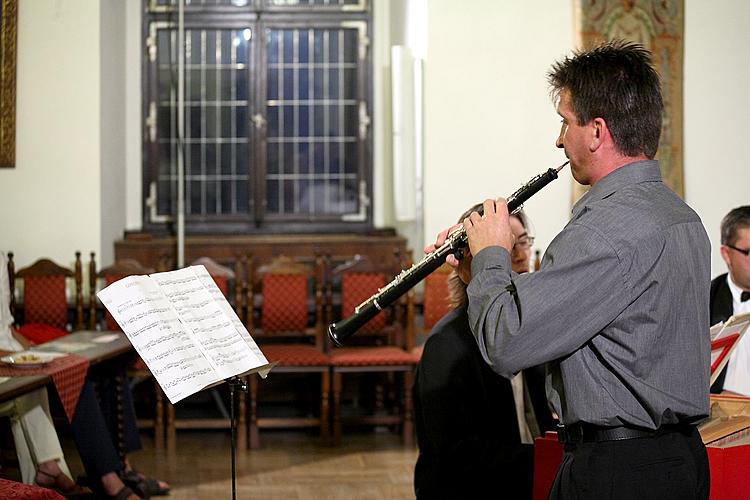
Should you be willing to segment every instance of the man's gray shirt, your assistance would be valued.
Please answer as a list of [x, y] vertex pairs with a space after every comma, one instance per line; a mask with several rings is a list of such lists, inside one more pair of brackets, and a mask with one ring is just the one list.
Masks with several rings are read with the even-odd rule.
[[512, 273], [509, 253], [501, 247], [489, 247], [475, 255], [472, 264], [472, 280], [468, 288], [470, 324], [484, 358], [496, 372], [508, 377], [525, 368], [548, 362], [547, 393], [553, 409], [565, 425], [583, 421], [604, 426], [629, 425], [654, 429], [664, 424], [698, 420], [708, 415], [710, 350], [709, 327], [710, 244], [699, 216], [662, 183], [657, 161], [642, 161], [623, 166], [601, 179], [574, 207], [571, 220], [549, 246], [538, 272], [520, 275]]

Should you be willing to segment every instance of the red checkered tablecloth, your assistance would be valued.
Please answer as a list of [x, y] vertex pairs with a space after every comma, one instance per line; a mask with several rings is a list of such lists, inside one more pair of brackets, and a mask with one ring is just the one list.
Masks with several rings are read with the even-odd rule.
[[72, 421], [73, 416], [81, 390], [89, 365], [88, 359], [74, 354], [70, 354], [54, 359], [41, 367], [27, 368], [17, 368], [6, 365], [0, 365], [0, 376], [24, 376], [42, 374], [51, 376], [69, 421]]

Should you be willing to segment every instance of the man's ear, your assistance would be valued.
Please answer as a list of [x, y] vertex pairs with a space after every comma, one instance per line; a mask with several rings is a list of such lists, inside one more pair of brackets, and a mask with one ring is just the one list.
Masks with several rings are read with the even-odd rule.
[[720, 245], [720, 253], [722, 258], [729, 267], [730, 262], [729, 255], [729, 248], [724, 245]]
[[589, 147], [590, 152], [595, 152], [604, 142], [605, 138], [609, 133], [609, 131], [606, 122], [603, 118], [597, 117], [592, 120], [591, 125], [591, 140]]

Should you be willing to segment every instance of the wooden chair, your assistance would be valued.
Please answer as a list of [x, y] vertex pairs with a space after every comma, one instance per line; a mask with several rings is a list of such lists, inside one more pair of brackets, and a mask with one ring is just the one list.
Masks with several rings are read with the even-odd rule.
[[[330, 356], [332, 373], [333, 415], [333, 443], [341, 443], [342, 427], [344, 423], [400, 426], [404, 444], [413, 445], [413, 431], [411, 389], [414, 369], [419, 358], [412, 352], [414, 346], [413, 313], [413, 290], [409, 290], [404, 296], [366, 324], [353, 336], [347, 340], [348, 347], [331, 349]], [[358, 256], [333, 270], [329, 278], [331, 285], [327, 292], [327, 309], [329, 313], [329, 322], [349, 317], [357, 306], [368, 299], [391, 280], [404, 268], [408, 267], [410, 258], [404, 259], [398, 254], [392, 262], [375, 263], [366, 257]], [[354, 374], [364, 374], [387, 375], [387, 383], [391, 385], [390, 398], [391, 408], [387, 408], [386, 393], [382, 384], [376, 384], [373, 410], [368, 414], [357, 413], [349, 416], [342, 415], [343, 376]], [[402, 385], [398, 386], [395, 375], [400, 373]], [[340, 304], [335, 304], [335, 295], [340, 295]]]
[[[60, 266], [51, 260], [44, 258], [38, 260], [30, 266], [14, 271], [13, 254], [9, 252], [9, 277], [13, 291], [19, 278], [23, 280], [23, 323], [19, 330], [22, 334], [29, 335], [35, 333], [30, 331], [31, 325], [45, 325], [61, 331], [79, 330], [84, 328], [84, 320], [81, 253], [76, 251], [74, 270]], [[69, 302], [67, 296], [67, 279], [72, 279], [75, 285], [72, 320], [69, 316]], [[11, 307], [18, 309], [14, 299]]]
[[[320, 378], [319, 413], [311, 411], [301, 416], [258, 417], [259, 389], [258, 377], [250, 377], [249, 413], [248, 424], [250, 448], [256, 448], [260, 445], [259, 428], [283, 428], [318, 427], [324, 443], [329, 441], [329, 403], [330, 383], [329, 360], [325, 353], [324, 328], [323, 288], [324, 262], [322, 258], [316, 259], [315, 268], [298, 262], [286, 256], [280, 256], [255, 271], [252, 265], [248, 265], [248, 313], [246, 321], [248, 328], [269, 362], [277, 363], [272, 372], [272, 377], [282, 374], [313, 374]], [[258, 318], [252, 313], [257, 304]]]
[[[116, 262], [112, 265], [97, 271], [95, 253], [91, 251], [89, 265], [89, 291], [88, 312], [89, 322], [88, 326], [90, 330], [101, 329], [111, 331], [122, 331], [108, 310], [101, 305], [96, 295], [98, 290], [128, 276], [152, 274], [154, 269], [143, 266], [135, 259], [124, 259]], [[154, 392], [153, 406], [154, 406], [153, 418], [138, 419], [138, 428], [152, 428], [154, 432], [154, 444], [157, 449], [164, 449], [165, 443], [164, 394], [161, 388], [141, 358], [137, 357], [127, 371], [127, 375], [133, 386], [146, 380], [152, 380]], [[98, 313], [103, 310], [102, 314]]]
[[101, 309], [96, 293], [101, 289], [125, 277], [137, 275], [145, 275], [153, 273], [154, 269], [143, 266], [137, 261], [133, 259], [124, 259], [116, 262], [112, 265], [97, 271], [96, 268], [95, 253], [91, 251], [89, 265], [89, 300], [88, 305], [89, 315], [89, 329], [94, 330], [101, 326], [104, 330], [120, 331], [120, 328], [108, 310], [104, 309], [103, 314], [102, 323], [99, 322], [99, 312]]
[[214, 280], [219, 289], [221, 290], [225, 297], [230, 298], [230, 283], [236, 283], [236, 275], [235, 271], [228, 267], [223, 265], [208, 257], [200, 257], [191, 263], [191, 265], [203, 265]]
[[[217, 416], [205, 416], [203, 411], [189, 415], [187, 411], [182, 415], [178, 415], [176, 409], [170, 402], [166, 401], [166, 445], [168, 453], [174, 454], [176, 450], [176, 434], [178, 429], [231, 429], [231, 416], [226, 408], [223, 396], [220, 392], [220, 388], [215, 387], [187, 398], [179, 404], [184, 407], [194, 404], [208, 394], [218, 412]], [[241, 287], [237, 282], [237, 278], [242, 260], [239, 256], [235, 259], [234, 270], [207, 257], [202, 257], [193, 261], [190, 265], [203, 265], [227, 299], [231, 302], [230, 298], [234, 290], [235, 311], [241, 312], [238, 308], [238, 297], [241, 304]], [[246, 394], [239, 390], [238, 397], [238, 409], [237, 436], [238, 442], [243, 443], [247, 441], [245, 420], [246, 416]]]
[[424, 342], [434, 326], [443, 316], [451, 310], [448, 284], [448, 280], [453, 268], [449, 264], [445, 263], [425, 278], [424, 283], [424, 287], [421, 298], [422, 322], [415, 335], [420, 341], [419, 345], [414, 351], [421, 356], [421, 349]]

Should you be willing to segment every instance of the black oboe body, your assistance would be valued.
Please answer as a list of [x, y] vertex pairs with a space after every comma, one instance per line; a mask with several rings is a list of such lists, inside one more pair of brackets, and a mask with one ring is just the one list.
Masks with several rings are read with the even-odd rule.
[[[362, 326], [443, 264], [449, 255], [455, 253], [469, 244], [464, 227], [461, 226], [449, 234], [443, 245], [427, 255], [421, 260], [408, 269], [403, 271], [391, 282], [366, 301], [359, 305], [350, 317], [332, 324], [328, 328], [328, 333], [335, 345], [340, 346]], [[558, 177], [558, 172], [570, 162], [566, 162], [558, 167], [549, 169], [545, 172], [536, 176], [524, 185], [507, 199], [508, 210], [511, 214], [521, 209], [524, 202], [530, 198], [548, 184]]]

